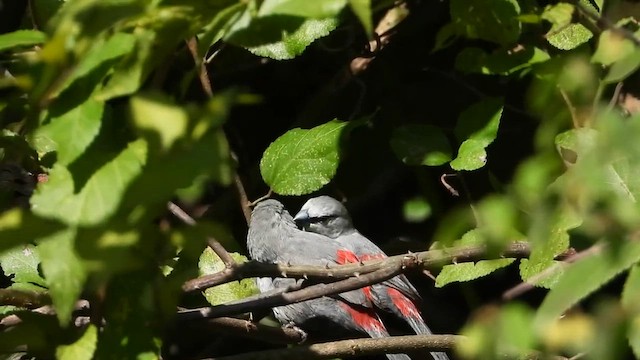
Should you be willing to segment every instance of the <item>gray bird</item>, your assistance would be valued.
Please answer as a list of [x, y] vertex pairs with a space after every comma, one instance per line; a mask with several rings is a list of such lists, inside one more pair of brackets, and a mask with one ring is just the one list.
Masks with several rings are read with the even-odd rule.
[[[312, 265], [329, 266], [338, 264], [337, 256], [355, 258], [354, 254], [345, 249], [336, 241], [321, 235], [302, 231], [298, 229], [292, 217], [278, 200], [268, 199], [257, 204], [253, 211], [249, 226], [247, 245], [250, 257], [257, 261], [295, 265]], [[277, 307], [273, 309], [275, 317], [284, 325], [296, 325], [307, 332], [315, 324], [326, 322], [343, 329], [365, 333], [374, 338], [390, 336], [385, 327], [373, 309], [373, 305], [363, 289], [343, 293], [330, 297], [325, 297]], [[261, 278], [257, 281], [260, 292], [266, 292], [295, 284], [298, 280], [287, 278]], [[409, 360], [409, 356], [402, 354], [388, 354], [387, 358], [394, 360]]]
[[[353, 252], [361, 261], [385, 258], [388, 257], [379, 247], [357, 231], [354, 227], [350, 216], [344, 205], [334, 198], [327, 196], [320, 196], [308, 200], [294, 218], [295, 222], [308, 232], [320, 234], [335, 240], [342, 246]], [[424, 321], [417, 306], [421, 299], [417, 291], [403, 274], [386, 281], [372, 286], [371, 300], [376, 307], [391, 313], [407, 322], [417, 334], [433, 334]], [[435, 360], [450, 360], [445, 352], [430, 352]], [[351, 261], [339, 261], [342, 263]]]

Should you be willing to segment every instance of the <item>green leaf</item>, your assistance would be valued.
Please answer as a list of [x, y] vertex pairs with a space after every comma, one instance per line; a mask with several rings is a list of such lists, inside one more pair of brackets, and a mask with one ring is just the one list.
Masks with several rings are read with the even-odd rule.
[[[244, 279], [238, 282], [234, 282], [216, 286], [205, 290], [204, 295], [207, 301], [212, 305], [217, 305], [251, 296], [259, 292], [256, 285], [255, 279]], [[221, 259], [215, 254], [211, 248], [207, 247], [202, 253], [198, 264], [200, 275], [206, 275], [215, 273], [223, 270], [225, 266]], [[235, 253], [229, 253], [237, 263], [247, 262], [247, 258], [241, 254]]]
[[[553, 5], [548, 5], [542, 14], [542, 18], [552, 23], [552, 27], [547, 34], [546, 38], [549, 43], [558, 49], [567, 50], [573, 49], [585, 43], [594, 36], [587, 28], [580, 24], [571, 23], [575, 9], [574, 6], [568, 3], [560, 3]], [[594, 8], [588, 1], [580, 1], [584, 6]]]
[[35, 134], [36, 141], [41, 143], [45, 140], [39, 138], [44, 138], [53, 142], [55, 146], [58, 163], [62, 165], [69, 165], [81, 155], [82, 155], [99, 133], [103, 116], [105, 104], [102, 102], [90, 99], [79, 106], [66, 113], [51, 118], [47, 124], [38, 128]]
[[475, 170], [483, 167], [487, 161], [487, 154], [485, 150], [485, 146], [483, 142], [475, 139], [470, 139], [463, 142], [460, 147], [456, 158], [450, 162], [450, 166], [455, 170], [460, 171], [464, 170], [469, 171]]
[[329, 0], [311, 1], [289, 0], [265, 0], [260, 9], [260, 15], [263, 16], [274, 14], [288, 15], [309, 18], [315, 18], [317, 19], [337, 16], [340, 12], [347, 4], [347, 0]]
[[0, 242], [0, 252], [8, 250], [22, 244], [31, 243], [41, 237], [46, 236], [61, 229], [62, 225], [58, 221], [53, 221], [36, 216], [32, 213], [21, 209], [16, 208], [4, 212], [0, 214]]
[[469, 262], [461, 263], [453, 265], [445, 265], [442, 270], [438, 275], [435, 282], [436, 287], [443, 287], [443, 286], [453, 282], [461, 282], [473, 280], [487, 275], [499, 269], [510, 265], [516, 259], [498, 259], [496, 260], [484, 260], [476, 262], [477, 263]]
[[360, 21], [364, 28], [366, 33], [370, 35], [373, 33], [372, 14], [371, 4], [371, 0], [349, 0], [349, 4], [352, 10], [356, 15]]
[[56, 312], [59, 321], [62, 326], [66, 326], [70, 320], [75, 307], [75, 302], [79, 298], [87, 275], [85, 269], [82, 264], [74, 249], [76, 230], [70, 228], [41, 239], [37, 248], [42, 264], [42, 268]]
[[566, 267], [565, 271], [555, 286], [546, 297], [538, 310], [534, 324], [539, 330], [558, 319], [566, 310], [600, 288], [619, 274], [640, 261], [640, 244], [634, 241], [625, 241], [616, 249], [605, 249], [603, 253], [588, 257], [571, 264]]
[[609, 69], [606, 76], [604, 77], [603, 82], [608, 84], [612, 83], [616, 83], [621, 81], [625, 79], [636, 71], [640, 66], [640, 49], [635, 48], [635, 50], [630, 54], [615, 62]]
[[[531, 254], [528, 259], [522, 259], [520, 266], [520, 274], [523, 280], [532, 282], [534, 285], [547, 288], [551, 288], [558, 282], [563, 270], [562, 263], [554, 260], [555, 257], [565, 251], [569, 246], [569, 238], [568, 230], [578, 227], [582, 222], [579, 216], [569, 207], [558, 209], [559, 215], [556, 216], [556, 220], [552, 222], [550, 228], [547, 224], [546, 213], [533, 214], [533, 222], [529, 236], [530, 242], [532, 247]], [[554, 266], [554, 270], [550, 271], [548, 275], [541, 278], [534, 282], [529, 280], [533, 277], [546, 270]]]
[[97, 339], [97, 327], [91, 323], [86, 329], [81, 337], [75, 342], [69, 345], [61, 345], [56, 350], [56, 359], [63, 360], [91, 360], [96, 349]]
[[291, 59], [299, 55], [314, 41], [327, 35], [338, 26], [337, 18], [315, 19], [306, 19], [288, 16], [273, 15], [258, 18], [251, 21], [245, 15], [245, 20], [236, 22], [237, 28], [230, 32], [226, 40], [236, 45], [241, 46], [256, 55], [279, 60]]
[[21, 46], [31, 46], [43, 43], [46, 39], [46, 34], [42, 32], [34, 30], [18, 30], [13, 32], [5, 34], [0, 35], [0, 52], [14, 47]]
[[640, 312], [640, 265], [636, 264], [631, 270], [625, 284], [621, 299], [622, 305], [626, 311], [633, 320], [630, 322], [627, 336], [632, 349], [636, 357], [639, 357], [640, 353], [640, 323], [636, 320]]
[[[436, 279], [436, 287], [440, 287], [453, 282], [461, 282], [473, 280], [487, 275], [499, 269], [507, 266], [512, 263], [515, 259], [507, 258], [509, 259], [484, 260], [476, 262], [468, 262], [444, 266]], [[456, 247], [480, 245], [485, 245], [487, 240], [484, 230], [478, 228], [467, 232], [458, 240], [454, 241], [451, 245]]]
[[486, 164], [487, 156], [485, 149], [496, 138], [503, 108], [503, 99], [491, 98], [479, 102], [471, 106], [461, 114], [454, 131], [456, 136], [459, 140], [463, 141], [458, 151], [458, 155], [450, 164], [453, 169], [458, 170], [474, 170], [482, 167]]
[[465, 36], [471, 39], [481, 39], [503, 45], [508, 45], [517, 41], [520, 35], [521, 30], [521, 26], [520, 22], [517, 18], [520, 12], [520, 6], [516, 0], [450, 0], [450, 6], [451, 18], [458, 34]]
[[432, 211], [431, 205], [423, 198], [416, 198], [408, 200], [404, 203], [403, 210], [404, 218], [407, 222], [411, 222], [415, 223], [424, 221], [431, 215]]
[[448, 140], [444, 133], [438, 128], [428, 125], [415, 124], [399, 127], [394, 130], [391, 140], [391, 146], [397, 157], [401, 159], [406, 165], [421, 165], [438, 166], [446, 163], [451, 160], [451, 148]]
[[263, 179], [271, 188], [275, 192], [282, 195], [298, 195], [307, 194], [319, 189], [328, 183], [335, 174], [339, 163], [340, 154], [339, 147], [342, 133], [348, 123], [335, 120], [308, 130], [299, 128], [290, 130], [273, 142], [265, 151], [260, 163], [260, 168]]
[[32, 245], [27, 245], [12, 249], [3, 253], [0, 253], [0, 266], [7, 276], [13, 275], [12, 281], [15, 283], [31, 283], [44, 286], [45, 282], [40, 275], [38, 270], [38, 266], [40, 262], [39, 257], [34, 246]]
[[[136, 39], [133, 34], [119, 32], [109, 37], [106, 41], [100, 40], [95, 43], [88, 52], [72, 70], [71, 74], [64, 83], [52, 96], [58, 95], [65, 92], [64, 97], [78, 97], [87, 96], [93, 93], [95, 88], [103, 83], [102, 81], [118, 60], [133, 51]], [[62, 96], [59, 100], [63, 100]]]
[[216, 13], [216, 14], [208, 24], [204, 26], [202, 34], [198, 36], [198, 41], [199, 53], [203, 58], [206, 54], [211, 46], [226, 36], [234, 24], [247, 9], [247, 4], [243, 2], [238, 2], [227, 7]]
[[188, 115], [184, 110], [165, 100], [157, 96], [144, 95], [132, 97], [130, 103], [131, 114], [135, 125], [140, 131], [150, 131], [157, 135], [159, 138], [162, 149], [167, 150], [177, 141], [186, 135], [189, 119]]
[[468, 139], [473, 139], [483, 143], [486, 147], [496, 138], [503, 109], [503, 100], [500, 98], [490, 98], [476, 103], [471, 106], [461, 114], [454, 130], [456, 137], [461, 141]]
[[591, 58], [592, 62], [596, 62], [606, 66], [608, 66], [632, 54], [635, 50], [635, 46], [632, 42], [621, 35], [613, 32], [610, 30], [605, 30], [600, 34], [596, 50]]
[[465, 358], [494, 359], [503, 357], [512, 358], [522, 358], [523, 354], [530, 353], [535, 344], [536, 337], [530, 325], [533, 315], [529, 307], [518, 303], [509, 303], [499, 309], [495, 307], [489, 307], [478, 313], [476, 321], [471, 322], [462, 330], [462, 334], [469, 339], [464, 341], [458, 349]]
[[[104, 100], [131, 94], [138, 90], [154, 69], [159, 66], [183, 39], [188, 37], [192, 31], [193, 19], [181, 8], [164, 8], [157, 13], [150, 13], [145, 20], [155, 25], [153, 29], [138, 28], [134, 33], [135, 39], [135, 48], [114, 69], [114, 73], [102, 90], [98, 93], [98, 98]], [[159, 17], [162, 21], [158, 22]]]
[[469, 47], [461, 51], [456, 58], [455, 66], [458, 70], [469, 73], [472, 73], [508, 75], [530, 67], [535, 64], [547, 61], [550, 57], [547, 52], [536, 47], [527, 47], [516, 50], [504, 48], [495, 51], [489, 54], [479, 48]]
[[100, 223], [104, 221], [115, 212], [125, 191], [134, 178], [139, 175], [146, 160], [147, 144], [142, 140], [138, 140], [131, 143], [111, 160], [102, 166], [90, 176], [82, 188], [77, 189], [69, 169], [60, 164], [56, 164], [50, 172], [47, 182], [40, 185], [31, 198], [31, 202], [34, 213], [45, 218], [57, 219], [68, 224], [80, 224], [87, 225]]

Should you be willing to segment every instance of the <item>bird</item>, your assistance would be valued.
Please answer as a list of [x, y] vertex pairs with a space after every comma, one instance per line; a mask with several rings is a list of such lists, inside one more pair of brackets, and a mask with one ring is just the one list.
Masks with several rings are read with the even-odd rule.
[[[247, 247], [250, 257], [256, 261], [293, 265], [309, 265], [330, 266], [339, 264], [338, 257], [355, 259], [355, 255], [334, 240], [322, 235], [303, 231], [298, 228], [293, 218], [280, 201], [273, 199], [267, 199], [258, 203], [252, 211], [247, 238]], [[337, 328], [369, 334], [373, 339], [389, 336], [386, 328], [373, 308], [372, 303], [362, 288], [338, 294], [273, 308], [274, 317], [285, 326], [294, 326], [305, 331], [313, 330], [313, 324], [328, 323]], [[289, 278], [263, 278], [257, 280], [258, 289], [263, 293], [290, 286], [301, 280]], [[386, 354], [389, 360], [411, 360], [406, 354]]]
[[[305, 231], [318, 234], [337, 241], [339, 245], [354, 253], [359, 261], [364, 261], [374, 259], [383, 259], [388, 256], [375, 244], [359, 232], [354, 226], [351, 218], [345, 206], [339, 201], [329, 196], [325, 195], [309, 199], [295, 216], [293, 221]], [[372, 285], [370, 299], [376, 307], [405, 320], [417, 334], [433, 334], [425, 322], [418, 308], [421, 298], [417, 291], [404, 275], [399, 275], [379, 284]], [[450, 360], [445, 352], [431, 352], [432, 357], [437, 360]]]

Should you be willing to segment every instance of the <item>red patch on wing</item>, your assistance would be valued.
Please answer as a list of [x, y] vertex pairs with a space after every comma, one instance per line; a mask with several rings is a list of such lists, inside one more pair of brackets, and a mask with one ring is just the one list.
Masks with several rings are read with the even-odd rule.
[[386, 330], [384, 324], [382, 323], [372, 310], [355, 308], [345, 303], [340, 302], [340, 306], [347, 312], [357, 325], [366, 330], [379, 330], [377, 331]]
[[420, 317], [419, 311], [413, 302], [407, 297], [395, 288], [388, 287], [387, 292], [391, 298], [393, 303], [400, 311], [404, 316], [413, 318]]
[[359, 261], [358, 257], [352, 252], [348, 250], [345, 249], [341, 249], [336, 252], [337, 262], [339, 264], [354, 263], [358, 263]]
[[[355, 263], [359, 263], [360, 261], [356, 255], [352, 252], [345, 249], [341, 249], [336, 252], [337, 264]], [[372, 295], [372, 291], [370, 286], [362, 288], [362, 290], [368, 300], [373, 300]]]

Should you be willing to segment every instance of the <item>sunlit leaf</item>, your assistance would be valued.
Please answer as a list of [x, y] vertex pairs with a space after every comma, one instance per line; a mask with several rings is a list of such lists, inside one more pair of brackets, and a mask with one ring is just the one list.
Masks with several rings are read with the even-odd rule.
[[329, 182], [336, 172], [340, 156], [340, 141], [342, 132], [348, 123], [335, 120], [311, 129], [293, 129], [281, 136], [266, 149], [260, 163], [260, 168], [263, 179], [275, 192], [284, 195], [300, 195], [310, 193], [320, 188]]
[[[238, 282], [234, 282], [216, 286], [205, 290], [204, 295], [208, 302], [213, 305], [217, 305], [251, 296], [259, 292], [256, 284], [255, 279], [244, 279]], [[198, 265], [200, 271], [200, 275], [206, 275], [215, 273], [223, 270], [225, 266], [221, 259], [214, 253], [208, 246], [203, 252], [200, 258]], [[248, 258], [237, 253], [231, 253], [232, 258], [239, 263], [246, 262]]]

